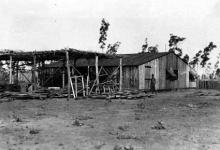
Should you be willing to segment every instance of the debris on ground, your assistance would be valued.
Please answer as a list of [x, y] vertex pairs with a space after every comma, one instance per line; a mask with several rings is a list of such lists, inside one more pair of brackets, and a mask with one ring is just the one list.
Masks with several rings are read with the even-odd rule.
[[100, 149], [107, 144], [104, 143], [100, 143], [102, 144], [98, 144], [94, 146], [96, 150], [97, 149]]
[[135, 120], [141, 120], [140, 116], [135, 116]]
[[88, 96], [91, 98], [98, 99], [105, 99], [109, 100], [114, 99], [127, 99], [131, 100], [134, 99], [138, 99], [146, 97], [151, 98], [155, 96], [155, 94], [150, 94], [144, 91], [138, 90], [125, 90], [121, 92], [107, 93], [105, 93], [97, 95], [97, 94], [92, 95]]
[[137, 108], [141, 109], [145, 109], [145, 104], [143, 103], [139, 103], [138, 105], [137, 103]]
[[150, 128], [152, 129], [161, 130], [166, 129], [162, 122], [163, 121], [159, 121], [156, 123], [157, 124]]
[[198, 108], [203, 108], [208, 107], [214, 105], [211, 103], [205, 102], [201, 102], [196, 104]]
[[140, 114], [135, 112], [134, 116], [135, 114], [135, 120], [141, 120], [141, 115]]
[[120, 133], [117, 132], [112, 131], [108, 132], [110, 135], [118, 135]]
[[37, 134], [41, 131], [38, 129], [32, 129], [28, 132], [31, 134]]
[[139, 140], [140, 138], [136, 136], [127, 134], [118, 134], [116, 138], [119, 139], [130, 139]]
[[46, 113], [42, 112], [36, 112], [35, 115], [38, 116], [43, 116], [48, 115]]
[[122, 146], [116, 145], [115, 146], [113, 150], [123, 150]]
[[187, 107], [191, 109], [194, 109], [199, 108], [199, 109], [211, 106], [212, 105], [214, 105], [212, 103], [204, 102], [199, 102], [201, 103], [193, 104], [192, 103], [186, 104], [181, 104], [181, 103], [177, 105], [180, 107]]
[[85, 116], [79, 115], [81, 116], [77, 116], [76, 119], [79, 120], [86, 120], [95, 119], [93, 117], [89, 116]]
[[93, 128], [94, 128], [94, 125], [88, 124], [87, 125], [88, 127]]
[[14, 113], [16, 112], [13, 112], [12, 117], [13, 121], [16, 122], [22, 122], [22, 119], [16, 114]]
[[128, 131], [129, 127], [128, 125], [123, 125], [125, 126], [119, 126], [118, 129], [122, 131]]
[[131, 145], [127, 146], [124, 146], [124, 150], [134, 150], [134, 147]]
[[83, 126], [85, 124], [78, 121], [80, 120], [75, 119], [72, 125], [75, 126]]

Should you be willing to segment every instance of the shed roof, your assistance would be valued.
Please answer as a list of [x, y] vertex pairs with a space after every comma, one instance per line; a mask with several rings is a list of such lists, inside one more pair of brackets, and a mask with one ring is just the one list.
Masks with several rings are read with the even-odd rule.
[[[122, 66], [138, 66], [153, 60], [166, 55], [170, 53], [171, 52], [161, 52], [157, 53], [143, 53], [125, 54], [119, 54], [117, 58], [113, 58], [109, 59], [110, 58], [105, 58], [99, 59], [99, 66], [118, 66], [119, 64], [120, 59], [119, 57], [123, 58], [122, 64], [124, 65]], [[76, 66], [80, 67], [93, 66], [95, 65], [95, 61], [94, 57], [93, 59], [88, 58], [90, 59], [77, 59], [76, 62]], [[48, 65], [45, 66], [47, 67], [60, 67], [62, 66], [62, 62], [55, 62]], [[72, 64], [74, 64], [74, 62], [72, 61], [69, 62]]]

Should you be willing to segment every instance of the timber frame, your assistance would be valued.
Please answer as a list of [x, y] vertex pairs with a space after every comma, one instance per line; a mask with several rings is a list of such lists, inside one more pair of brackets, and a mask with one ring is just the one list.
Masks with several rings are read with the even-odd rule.
[[[80, 77], [76, 75], [77, 70], [78, 69], [74, 68], [75, 64], [73, 64], [72, 75], [71, 74], [70, 64], [70, 60], [74, 60], [75, 61], [80, 58], [94, 58], [95, 60], [95, 67], [96, 77], [95, 81], [93, 81], [92, 87], [89, 87], [89, 74], [87, 75], [86, 82], [86, 86], [85, 86], [83, 77], [81, 80], [83, 84], [83, 96], [90, 94], [94, 91], [94, 87], [96, 92], [96, 94], [100, 87], [100, 84], [106, 84], [104, 83], [100, 83], [99, 79], [100, 75], [100, 72], [105, 69], [103, 67], [99, 68], [98, 63], [99, 58], [110, 58], [117, 57], [119, 56], [114, 56], [101, 53], [85, 51], [82, 51], [70, 48], [66, 48], [64, 49], [59, 50], [41, 51], [34, 51], [30, 52], [30, 51], [26, 52], [22, 51], [12, 51], [8, 50], [0, 51], [0, 61], [9, 61], [9, 84], [14, 84], [13, 81], [13, 68], [11, 63], [16, 62], [17, 66], [16, 67], [16, 73], [20, 72], [27, 80], [32, 86], [32, 88], [33, 92], [37, 90], [38, 86], [37, 71], [46, 69], [45, 68], [45, 62], [48, 61], [61, 61], [63, 62], [63, 66], [58, 68], [56, 71], [61, 71], [62, 73], [62, 88], [66, 87], [65, 86], [65, 67], [67, 72], [68, 78], [68, 82], [67, 86], [68, 92], [68, 100], [70, 99], [71, 95], [71, 91], [74, 98], [76, 98], [78, 93], [77, 92], [77, 85], [78, 77]], [[19, 62], [31, 62], [32, 66], [31, 68], [32, 72], [32, 80], [30, 81], [19, 69]], [[120, 58], [120, 63], [118, 69], [120, 73], [120, 79], [119, 83], [114, 83], [115, 85], [118, 84], [118, 90], [121, 91], [122, 89], [122, 58]], [[43, 85], [49, 80], [49, 78], [40, 83]], [[75, 81], [75, 88], [72, 79], [76, 80]], [[112, 75], [108, 75], [109, 78]], [[88, 65], [88, 69], [89, 71], [89, 67]]]

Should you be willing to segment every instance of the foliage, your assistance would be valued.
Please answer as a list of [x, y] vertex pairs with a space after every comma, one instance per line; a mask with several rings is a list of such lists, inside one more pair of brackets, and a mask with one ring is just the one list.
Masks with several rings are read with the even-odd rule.
[[103, 18], [101, 22], [100, 32], [100, 36], [99, 41], [100, 47], [103, 51], [104, 50], [106, 43], [105, 42], [107, 39], [107, 32], [109, 28], [109, 26], [110, 24]]
[[209, 57], [210, 52], [215, 48], [218, 47], [212, 43], [214, 42], [210, 42], [208, 46], [204, 48], [203, 53], [201, 56], [201, 60], [202, 58], [200, 65], [204, 68], [207, 62], [210, 58]]
[[197, 52], [193, 58], [191, 62], [188, 63], [191, 65], [194, 69], [195, 67], [199, 62], [199, 59], [202, 53], [201, 49], [200, 51]]
[[8, 82], [9, 78], [9, 76], [8, 71], [4, 68], [3, 67], [4, 64], [1, 60], [0, 63], [0, 75], [1, 85], [3, 81], [4, 82]]
[[220, 52], [217, 57], [217, 60], [214, 66], [214, 68], [216, 71], [219, 67], [219, 65], [220, 61], [219, 63], [220, 56]]
[[217, 57], [217, 60], [214, 66], [214, 71], [215, 77], [218, 77], [219, 79], [220, 75], [220, 71], [219, 66], [220, 60], [219, 62], [220, 56], [220, 52]]
[[171, 52], [175, 52], [176, 54], [176, 51], [178, 56], [182, 56], [182, 49], [178, 47], [178, 44], [186, 39], [187, 38], [176, 36], [177, 35], [170, 34], [169, 45], [169, 51]]
[[109, 54], [114, 55], [116, 54], [119, 47], [121, 43], [122, 42], [117, 41], [117, 42], [113, 44], [109, 44], [107, 48], [107, 52], [105, 53]]
[[152, 46], [148, 47], [148, 52], [151, 53], [157, 53], [158, 51], [158, 45], [154, 45], [156, 46]]
[[187, 63], [189, 62], [189, 55], [187, 54], [183, 57], [183, 61]]
[[216, 77], [220, 78], [220, 68], [217, 68], [215, 74]]
[[146, 50], [148, 47], [148, 40], [149, 39], [145, 38], [145, 42], [142, 46], [142, 52], [146, 52]]

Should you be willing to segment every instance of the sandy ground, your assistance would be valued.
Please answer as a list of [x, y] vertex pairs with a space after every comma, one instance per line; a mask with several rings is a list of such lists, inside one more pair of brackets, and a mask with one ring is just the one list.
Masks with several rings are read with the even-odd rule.
[[167, 92], [159, 93], [153, 98], [148, 98], [133, 100], [113, 100], [109, 102], [105, 100], [86, 99], [75, 101], [67, 101], [63, 99], [31, 100], [17, 100], [9, 102], [4, 102], [0, 103], [0, 149], [17, 150], [81, 150], [138, 150], [189, 150], [193, 149], [204, 150], [220, 150], [220, 92], [212, 90], [185, 90], [183, 91]]

